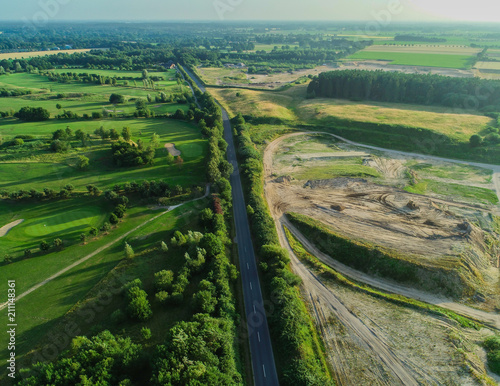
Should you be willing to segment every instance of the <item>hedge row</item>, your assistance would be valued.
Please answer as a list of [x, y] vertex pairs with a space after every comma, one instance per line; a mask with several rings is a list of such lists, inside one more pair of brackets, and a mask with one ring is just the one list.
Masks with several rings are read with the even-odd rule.
[[291, 385], [326, 385], [333, 384], [313, 322], [303, 302], [297, 287], [301, 279], [291, 273], [289, 266], [290, 259], [287, 251], [281, 248], [274, 222], [270, 214], [264, 198], [263, 181], [263, 169], [261, 155], [256, 149], [245, 127], [245, 120], [240, 114], [234, 121], [237, 134], [238, 154], [240, 161], [241, 173], [245, 186], [252, 232], [256, 246], [259, 245], [258, 251], [261, 261], [260, 265], [265, 277], [265, 291], [272, 296], [274, 310], [268, 317], [270, 330], [276, 353], [277, 364], [282, 384]]

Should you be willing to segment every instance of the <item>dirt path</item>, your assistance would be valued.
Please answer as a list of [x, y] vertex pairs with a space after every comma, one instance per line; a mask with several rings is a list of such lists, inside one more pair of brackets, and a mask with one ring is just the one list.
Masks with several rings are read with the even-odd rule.
[[7, 224], [0, 228], [0, 237], [7, 235], [7, 234], [11, 229], [20, 224], [24, 221], [24, 219], [20, 219]]
[[[207, 197], [209, 193], [209, 187], [207, 186], [206, 192], [204, 196], [175, 206], [169, 207], [167, 210], [148, 220], [110, 242], [99, 248], [90, 254], [75, 262], [51, 276], [18, 296], [17, 295], [15, 301], [18, 301], [41, 287], [62, 275], [73, 268], [81, 264], [120, 241], [127, 237], [127, 236], [169, 212], [177, 208], [192, 202], [200, 200]], [[4, 309], [7, 306], [8, 302], [4, 302], [6, 303], [0, 304], [0, 310]]]
[[[293, 270], [302, 278], [304, 289], [311, 299], [316, 312], [316, 316], [319, 325], [325, 326], [325, 313], [335, 315], [340, 321], [351, 333], [355, 335], [360, 345], [375, 355], [385, 366], [389, 370], [399, 383], [406, 385], [419, 385], [413, 370], [405, 360], [396, 356], [389, 346], [381, 339], [345, 306], [339, 298], [329, 289], [312, 273], [300, 261], [294, 254], [289, 245], [281, 225], [277, 227], [281, 245], [288, 250], [292, 259]], [[333, 361], [338, 379], [339, 384], [349, 384], [352, 379], [349, 379], [349, 375], [342, 371], [342, 365], [338, 358]], [[333, 334], [327, 330], [327, 334]]]
[[[272, 142], [265, 150], [263, 158], [264, 165], [265, 185], [265, 194], [273, 217], [277, 225], [278, 231], [282, 232], [281, 228], [282, 224], [286, 225], [308, 250], [320, 260], [334, 269], [350, 278], [367, 284], [385, 291], [398, 294], [443, 307], [463, 315], [471, 317], [480, 321], [490, 326], [500, 330], [500, 315], [495, 313], [490, 313], [472, 308], [452, 301], [452, 300], [421, 291], [392, 282], [386, 279], [373, 277], [346, 266], [333, 259], [320, 251], [311, 243], [284, 217], [282, 208], [274, 203], [280, 203], [277, 193], [269, 182], [274, 178], [272, 176], [273, 172], [272, 165], [273, 157], [283, 140], [295, 136], [310, 134], [308, 131], [301, 133], [294, 133], [283, 136]], [[438, 157], [426, 156], [410, 153], [388, 150], [355, 143], [344, 139], [335, 135], [329, 134], [352, 145], [366, 147], [372, 149], [394, 153], [401, 155], [408, 155], [423, 158], [468, 164], [485, 168], [492, 170], [497, 170], [500, 178], [500, 166], [473, 163], [444, 159]], [[281, 241], [283, 246], [287, 245], [286, 238]], [[500, 197], [500, 180], [497, 192]]]
[[176, 150], [175, 144], [171, 143], [167, 143], [166, 142], [165, 147], [172, 156], [180, 156], [181, 154], [181, 153], [177, 148]]

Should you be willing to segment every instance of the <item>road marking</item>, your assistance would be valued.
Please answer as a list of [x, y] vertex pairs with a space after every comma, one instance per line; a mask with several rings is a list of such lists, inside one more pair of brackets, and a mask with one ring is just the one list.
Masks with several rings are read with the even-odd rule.
[[256, 313], [256, 308], [254, 304], [253, 309], [254, 309], [254, 313]]
[[250, 284], [250, 289], [253, 290], [251, 281]]
[[266, 374], [265, 367], [266, 366], [262, 365], [264, 374], [265, 379], [266, 378]]
[[248, 271], [249, 269], [249, 264], [247, 263], [246, 263]]
[[260, 334], [258, 331], [257, 335], [258, 333], [258, 341], [261, 342]]

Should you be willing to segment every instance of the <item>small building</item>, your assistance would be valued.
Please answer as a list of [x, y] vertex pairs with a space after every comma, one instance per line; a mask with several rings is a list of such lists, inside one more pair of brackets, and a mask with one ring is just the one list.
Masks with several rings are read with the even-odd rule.
[[174, 69], [176, 68], [176, 64], [171, 60], [167, 62], [162, 65], [167, 69]]

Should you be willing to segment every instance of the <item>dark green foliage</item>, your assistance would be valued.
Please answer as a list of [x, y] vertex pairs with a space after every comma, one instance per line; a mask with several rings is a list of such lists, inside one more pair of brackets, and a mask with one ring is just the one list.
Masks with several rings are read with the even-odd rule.
[[127, 312], [129, 316], [133, 319], [140, 321], [144, 321], [148, 319], [152, 316], [152, 312], [150, 304], [147, 298], [147, 293], [141, 289], [137, 286], [133, 286], [127, 290], [127, 297], [129, 301], [127, 308]]
[[24, 121], [31, 122], [44, 121], [50, 119], [50, 114], [47, 110], [40, 107], [39, 108], [27, 107], [22, 107], [14, 116]]
[[57, 153], [62, 153], [68, 151], [68, 150], [70, 147], [69, 143], [68, 143], [58, 139], [51, 142], [50, 147], [51, 151]]
[[109, 102], [112, 104], [121, 104], [125, 102], [125, 99], [123, 95], [117, 94], [111, 94], [110, 99], [109, 97]]
[[154, 160], [155, 151], [152, 147], [148, 147], [144, 149], [140, 149], [140, 148], [129, 143], [124, 141], [120, 141], [118, 142], [112, 143], [111, 148], [112, 146], [113, 160], [117, 166], [136, 166], [148, 164], [152, 164]]
[[[465, 108], [469, 107], [471, 98], [478, 109], [494, 106], [495, 109], [500, 110], [500, 83], [496, 80], [481, 80], [477, 78], [458, 78], [436, 75], [407, 74], [395, 72], [352, 70], [340, 71], [323, 72], [311, 82], [308, 88], [308, 95], [314, 93], [320, 97], [407, 103], [430, 105], [438, 105], [450, 107]], [[489, 90], [482, 93], [480, 98], [476, 97], [478, 90]]]
[[115, 337], [108, 331], [104, 331], [91, 338], [81, 336], [73, 339], [70, 349], [59, 356], [58, 361], [35, 365], [30, 377], [19, 382], [19, 386], [26, 386], [51, 385], [57, 386], [76, 385], [106, 385], [117, 384], [121, 380], [128, 378], [135, 378], [137, 371], [141, 364], [141, 346], [133, 343], [129, 338]]
[[500, 375], [500, 335], [495, 335], [488, 338], [484, 341], [484, 346], [487, 352], [488, 365], [492, 371], [499, 375]]
[[[171, 329], [165, 345], [159, 346], [154, 361], [154, 369], [151, 384], [160, 386], [167, 385], [212, 385], [225, 386], [242, 385], [242, 379], [236, 368], [234, 357], [232, 323], [226, 319], [209, 317], [208, 315], [199, 314], [194, 316], [193, 322], [180, 322]], [[184, 365], [189, 362], [189, 366]]]

